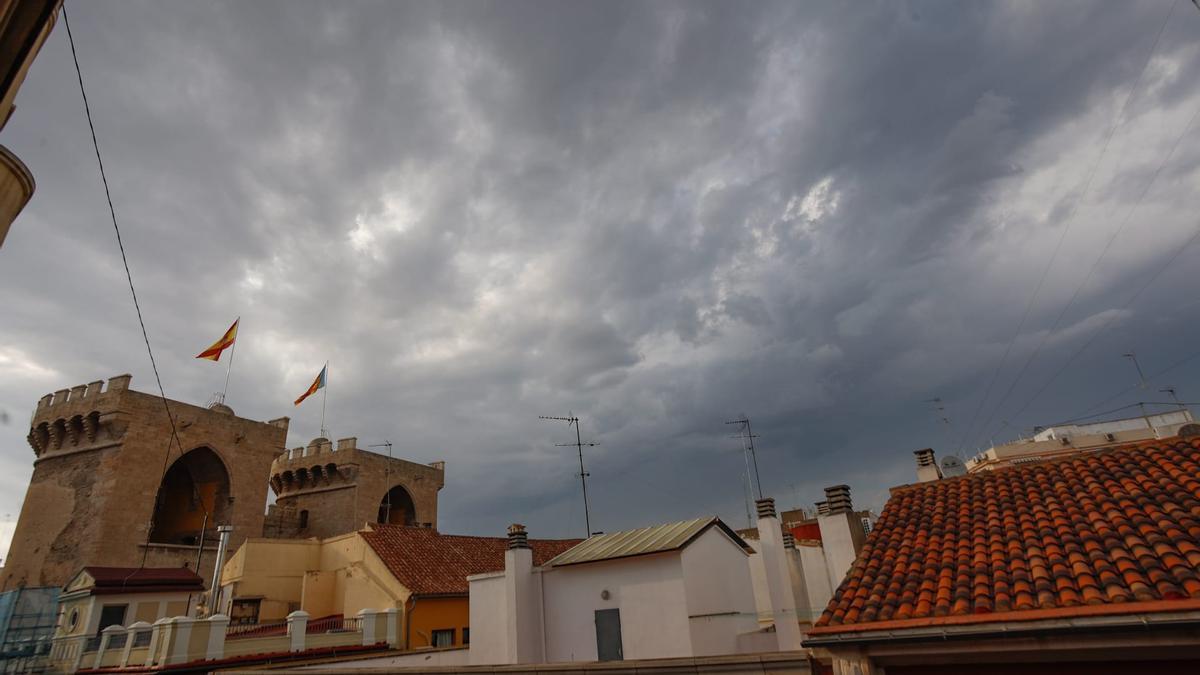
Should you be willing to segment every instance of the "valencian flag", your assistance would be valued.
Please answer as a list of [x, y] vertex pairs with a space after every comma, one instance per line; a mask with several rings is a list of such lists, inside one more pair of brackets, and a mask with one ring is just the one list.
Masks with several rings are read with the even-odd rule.
[[205, 350], [196, 356], [196, 358], [214, 361], [219, 361], [221, 355], [224, 350], [231, 347], [235, 342], [240, 321], [240, 316], [224, 334], [221, 338]]
[[294, 405], [298, 405], [308, 397], [326, 386], [327, 370], [328, 364], [326, 364], [308, 389], [299, 398], [295, 400]]

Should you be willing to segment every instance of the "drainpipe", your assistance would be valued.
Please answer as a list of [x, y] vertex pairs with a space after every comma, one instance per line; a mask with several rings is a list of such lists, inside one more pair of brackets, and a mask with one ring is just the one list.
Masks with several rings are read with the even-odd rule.
[[227, 550], [230, 534], [233, 530], [232, 525], [219, 525], [217, 531], [219, 540], [215, 563], [212, 585], [209, 596], [210, 600], [206, 615], [210, 616], [217, 612], [221, 598], [221, 574]]
[[404, 645], [404, 651], [412, 650], [411, 641], [411, 632], [412, 616], [417, 603], [417, 596], [414, 594], [410, 596], [411, 606], [408, 601], [405, 602], [404, 623], [405, 630]]

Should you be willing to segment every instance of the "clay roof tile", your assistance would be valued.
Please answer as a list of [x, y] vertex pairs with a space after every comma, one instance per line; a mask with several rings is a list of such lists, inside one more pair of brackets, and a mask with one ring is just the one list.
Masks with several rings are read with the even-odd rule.
[[854, 566], [816, 625], [818, 634], [827, 626], [866, 624], [883, 629], [904, 621], [949, 622], [1001, 620], [997, 613], [1053, 611], [1058, 617], [1067, 607], [1089, 612], [1103, 606], [1142, 601], [1161, 604], [1184, 599], [1200, 599], [1200, 476], [1200, 440], [1165, 439], [1138, 443], [1067, 458], [896, 488]]

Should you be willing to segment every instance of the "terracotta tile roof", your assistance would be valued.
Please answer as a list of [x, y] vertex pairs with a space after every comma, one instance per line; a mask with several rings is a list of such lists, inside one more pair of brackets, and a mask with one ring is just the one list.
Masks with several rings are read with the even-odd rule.
[[854, 564], [810, 635], [923, 626], [1194, 609], [1200, 605], [1200, 439], [1168, 438], [1058, 460], [896, 488]]
[[[484, 537], [442, 534], [430, 528], [378, 524], [360, 534], [401, 584], [417, 595], [466, 595], [469, 590], [466, 576], [504, 569], [504, 555], [508, 541], [506, 537]], [[580, 539], [558, 540], [529, 539], [534, 565], [542, 565], [555, 556], [580, 543]]]

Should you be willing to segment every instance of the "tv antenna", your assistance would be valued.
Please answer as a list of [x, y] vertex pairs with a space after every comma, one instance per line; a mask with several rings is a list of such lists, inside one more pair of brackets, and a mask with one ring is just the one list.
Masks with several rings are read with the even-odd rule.
[[[743, 454], [746, 465], [746, 477], [745, 488], [746, 510], [748, 527], [753, 527], [751, 503], [754, 490], [754, 484], [757, 483], [757, 491], [759, 499], [762, 499], [763, 495], [753, 439], [758, 437], [752, 431], [750, 419], [743, 413], [739, 419], [725, 422], [726, 425], [733, 424], [739, 425], [739, 433], [731, 437], [743, 440]], [[753, 465], [753, 478], [750, 472]]]
[[1177, 392], [1174, 386], [1169, 385], [1159, 390], [1162, 393], [1168, 393], [1177, 406], [1182, 410], [1186, 409], [1185, 405], [1178, 399]]
[[582, 450], [582, 446], [595, 447], [599, 443], [591, 442], [585, 443], [581, 441], [579, 426], [579, 418], [571, 413], [566, 417], [552, 416], [539, 416], [539, 419], [546, 420], [567, 421], [569, 426], [574, 426], [576, 433], [576, 444], [556, 444], [556, 447], [569, 447], [573, 446], [577, 448], [579, 461], [581, 485], [585, 515], [586, 538], [591, 536], [592, 532], [590, 525], [590, 513], [586, 488], [586, 478], [590, 475], [585, 471]]

